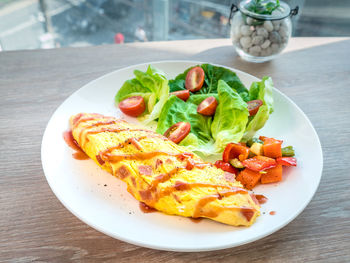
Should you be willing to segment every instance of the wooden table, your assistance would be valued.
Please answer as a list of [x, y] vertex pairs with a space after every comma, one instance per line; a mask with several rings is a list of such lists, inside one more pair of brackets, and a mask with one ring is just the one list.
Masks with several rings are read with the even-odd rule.
[[[0, 52], [0, 124], [1, 161], [0, 178], [0, 262], [65, 262], [69, 261], [158, 262], [283, 262], [350, 262], [350, 178], [349, 171], [350, 149], [350, 38], [293, 38], [285, 52], [278, 58], [268, 63], [260, 64], [247, 63], [238, 58], [229, 39], [139, 43], [120, 45], [109, 45], [95, 47], [6, 52]], [[275, 86], [298, 104], [311, 120], [320, 137], [324, 155], [324, 167], [322, 179], [318, 190], [310, 204], [294, 221], [279, 231], [259, 241], [238, 247], [219, 251], [195, 253], [182, 253], [158, 251], [139, 247], [116, 240], [98, 232], [76, 218], [62, 205], [49, 188], [42, 169], [40, 157], [41, 140], [46, 124], [57, 107], [69, 96], [83, 85], [104, 74], [123, 67], [139, 63], [172, 59], [200, 60], [234, 67], [259, 77], [269, 74], [274, 80]]]

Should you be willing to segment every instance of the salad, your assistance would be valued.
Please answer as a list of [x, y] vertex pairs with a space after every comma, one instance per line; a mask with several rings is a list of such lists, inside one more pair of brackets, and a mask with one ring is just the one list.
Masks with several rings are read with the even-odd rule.
[[126, 81], [115, 96], [115, 101], [122, 112], [130, 116], [136, 117], [146, 126], [156, 125], [156, 131], [164, 135], [174, 142], [191, 150], [202, 156], [222, 154], [223, 158], [215, 163], [217, 167], [237, 175], [236, 177], [246, 188], [251, 189], [258, 183], [268, 183], [280, 181], [282, 177], [282, 166], [295, 166], [294, 150], [291, 146], [282, 149], [282, 141], [266, 137], [254, 138], [255, 133], [264, 126], [273, 110], [273, 83], [271, 77], [265, 77], [260, 81], [252, 83], [249, 90], [245, 87], [236, 74], [229, 69], [209, 64], [202, 64], [190, 68], [169, 81], [163, 72], [150, 65], [145, 72], [134, 70], [134, 78]]

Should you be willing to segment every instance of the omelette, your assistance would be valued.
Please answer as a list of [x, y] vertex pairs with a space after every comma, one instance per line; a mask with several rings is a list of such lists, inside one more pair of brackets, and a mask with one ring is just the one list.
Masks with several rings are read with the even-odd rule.
[[98, 114], [80, 113], [69, 118], [73, 137], [83, 151], [103, 169], [126, 183], [128, 192], [136, 199], [150, 207], [167, 214], [196, 218], [208, 218], [223, 223], [235, 226], [249, 226], [254, 223], [260, 212], [260, 207], [254, 196], [244, 189], [240, 183], [236, 181], [234, 175], [217, 168], [212, 164], [204, 161], [194, 153], [190, 152], [184, 147], [180, 146], [163, 136], [145, 128], [119, 119]]

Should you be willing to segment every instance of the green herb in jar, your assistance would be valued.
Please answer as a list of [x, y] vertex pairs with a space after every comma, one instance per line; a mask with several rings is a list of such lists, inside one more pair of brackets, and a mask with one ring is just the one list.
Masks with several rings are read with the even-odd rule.
[[271, 1], [272, 0], [265, 1], [267, 0], [252, 0], [247, 7], [248, 10], [257, 14], [264, 14], [271, 15], [273, 11], [277, 9], [280, 5], [280, 4], [279, 0]]

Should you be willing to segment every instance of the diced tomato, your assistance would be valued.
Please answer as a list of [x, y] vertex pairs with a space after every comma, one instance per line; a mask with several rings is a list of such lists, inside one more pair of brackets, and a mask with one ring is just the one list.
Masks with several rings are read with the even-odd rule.
[[256, 185], [259, 181], [261, 177], [261, 173], [256, 171], [251, 170], [247, 168], [246, 168], [240, 172], [236, 179], [242, 183], [244, 187], [248, 189], [248, 190], [252, 190]]
[[225, 162], [221, 160], [219, 160], [215, 162], [215, 165], [216, 167], [221, 169], [225, 171], [231, 173], [236, 174], [239, 172], [229, 163]]
[[275, 167], [277, 164], [275, 160], [271, 158], [263, 156], [255, 156], [252, 158], [250, 158], [243, 161], [242, 163], [245, 167], [250, 169], [254, 171], [261, 171]]
[[145, 110], [146, 106], [145, 107], [145, 102], [142, 96], [133, 96], [123, 100], [119, 103], [119, 107], [122, 112], [127, 115], [131, 116], [136, 117], [142, 114]]
[[201, 114], [206, 116], [210, 116], [214, 115], [218, 104], [216, 98], [212, 96], [209, 97], [205, 99], [199, 104], [197, 108], [197, 112]]
[[263, 141], [264, 142], [266, 138], [269, 138], [265, 136], [259, 136], [259, 140]]
[[179, 143], [190, 133], [191, 127], [190, 123], [186, 122], [178, 122], [170, 127], [164, 134], [164, 136], [168, 138], [175, 143]]
[[280, 157], [276, 159], [277, 163], [284, 166], [297, 166], [297, 162], [296, 158], [290, 157]]
[[185, 88], [190, 91], [193, 92], [195, 92], [201, 89], [203, 85], [205, 76], [204, 70], [200, 67], [199, 66], [193, 68], [187, 73], [185, 83]]
[[249, 101], [247, 102], [249, 114], [249, 116], [257, 115], [256, 114], [258, 111], [260, 107], [261, 106], [263, 105], [263, 101], [261, 100], [251, 100], [253, 101]]
[[223, 153], [223, 160], [224, 162], [228, 162], [233, 159], [238, 158], [241, 162], [248, 158], [249, 152], [249, 148], [241, 144], [233, 143], [229, 143], [226, 147]]
[[277, 158], [282, 156], [282, 148], [281, 146], [283, 141], [274, 139], [275, 138], [264, 138], [264, 142], [263, 146], [264, 156], [270, 157], [273, 158]]
[[176, 91], [169, 94], [177, 96], [180, 99], [184, 101], [185, 101], [190, 97], [190, 93], [189, 90], [179, 90], [181, 91]]
[[277, 165], [276, 167], [269, 169], [265, 171], [266, 173], [261, 174], [261, 178], [260, 180], [262, 184], [279, 182], [280, 181], [282, 180], [282, 165]]

